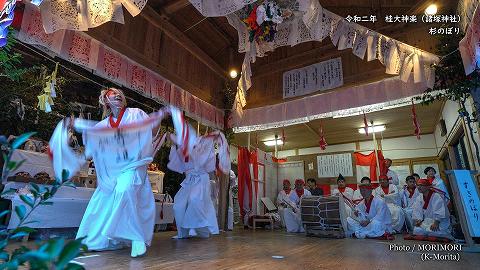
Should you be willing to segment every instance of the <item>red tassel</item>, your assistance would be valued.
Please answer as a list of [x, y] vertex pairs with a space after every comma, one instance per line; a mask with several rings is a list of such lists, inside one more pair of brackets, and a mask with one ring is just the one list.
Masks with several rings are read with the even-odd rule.
[[367, 136], [369, 135], [368, 130], [368, 124], [367, 119], [365, 113], [364, 114], [364, 127], [366, 135]]
[[420, 134], [420, 127], [417, 118], [415, 107], [413, 100], [412, 101], [412, 117], [414, 129], [414, 136], [415, 134], [418, 140], [420, 140], [421, 139]]

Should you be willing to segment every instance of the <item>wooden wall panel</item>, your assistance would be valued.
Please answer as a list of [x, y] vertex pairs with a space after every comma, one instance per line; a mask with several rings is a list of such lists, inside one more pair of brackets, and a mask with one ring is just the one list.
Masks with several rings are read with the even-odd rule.
[[[284, 47], [278, 48], [267, 56], [262, 58], [257, 58], [256, 63], [252, 64], [253, 81], [253, 85], [247, 94], [247, 108], [252, 108], [274, 104], [291, 100], [295, 98], [283, 99], [283, 73], [290, 70], [303, 67], [338, 57], [342, 57], [342, 65], [344, 77], [344, 88], [380, 80], [392, 76], [385, 73], [385, 67], [377, 60], [368, 62], [353, 55], [351, 48], [339, 52], [332, 44], [328, 38], [322, 42], [310, 42], [297, 45], [293, 47]], [[428, 33], [428, 25], [420, 24], [417, 26], [403, 27], [401, 28], [397, 27], [380, 32], [386, 35], [411, 45], [430, 52], [435, 52], [436, 39]], [[310, 95], [322, 93], [316, 92]]]
[[223, 80], [209, 68], [178, 43], [165, 34], [157, 27], [148, 22], [145, 18], [138, 16], [134, 18], [127, 15], [125, 17], [125, 24], [107, 23], [99, 27], [91, 29], [86, 33], [117, 51], [125, 55], [134, 61], [156, 72], [189, 92], [205, 101], [218, 107], [222, 106], [223, 99], [221, 95], [215, 94], [221, 92], [223, 87]]

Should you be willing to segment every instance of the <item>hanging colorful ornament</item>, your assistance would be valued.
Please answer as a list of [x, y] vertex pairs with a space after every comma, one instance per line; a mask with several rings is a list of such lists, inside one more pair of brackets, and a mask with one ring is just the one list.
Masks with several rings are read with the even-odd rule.
[[8, 29], [11, 24], [12, 24], [14, 17], [14, 12], [16, 1], [17, 0], [0, 0], [0, 6], [1, 10], [0, 15], [0, 47], [4, 47], [7, 43]]
[[326, 148], [328, 145], [325, 139], [324, 133], [323, 130], [323, 126], [321, 122], [319, 130], [320, 136], [319, 145], [321, 149], [322, 150], [326, 150]]
[[38, 104], [37, 107], [41, 110], [47, 113], [51, 112], [52, 111], [51, 106], [55, 105], [54, 104], [53, 100], [56, 96], [55, 88], [56, 84], [56, 77], [58, 69], [58, 64], [57, 62], [55, 69], [50, 76], [47, 76], [46, 79], [45, 87], [43, 89], [43, 94], [37, 96], [38, 100]]
[[418, 140], [420, 140], [421, 139], [420, 134], [420, 127], [417, 118], [416, 111], [413, 99], [412, 101], [412, 117], [414, 129], [414, 136], [415, 134]]

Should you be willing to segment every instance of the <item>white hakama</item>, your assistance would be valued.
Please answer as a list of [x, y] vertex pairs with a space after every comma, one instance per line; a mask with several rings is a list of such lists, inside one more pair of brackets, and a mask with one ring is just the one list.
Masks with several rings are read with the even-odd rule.
[[417, 197], [421, 195], [421, 194], [416, 187], [415, 189], [412, 195], [411, 195], [407, 189], [407, 186], [404, 186], [403, 190], [400, 193], [400, 194], [402, 201], [402, 207], [404, 212], [406, 224], [409, 231], [412, 232], [414, 226], [412, 218], [413, 209], [413, 205]]
[[[347, 217], [352, 215], [352, 208], [348, 205], [352, 205], [354, 204], [353, 199], [354, 195], [354, 191], [353, 189], [349, 187], [345, 187], [345, 188], [342, 193], [338, 188], [333, 189], [332, 196], [338, 196], [342, 195], [344, 203], [346, 204], [345, 207], [345, 215], [343, 216]], [[346, 222], [346, 220], [342, 220], [342, 222]], [[347, 201], [348, 199], [348, 203]]]
[[387, 205], [391, 215], [392, 224], [392, 229], [397, 233], [401, 232], [402, 229], [405, 222], [405, 216], [403, 211], [401, 207], [401, 198], [396, 185], [392, 184], [389, 184], [389, 189], [387, 195], [384, 191], [381, 186], [377, 187], [374, 191], [374, 195], [380, 199], [384, 200]]
[[197, 137], [193, 128], [184, 121], [182, 112], [175, 108], [171, 108], [172, 116], [177, 136], [176, 146], [172, 146], [169, 157], [168, 169], [181, 173], [185, 173], [186, 177], [182, 183], [180, 189], [175, 196], [173, 209], [178, 232], [177, 238], [185, 238], [196, 236], [205, 238], [210, 236], [210, 234], [218, 234], [219, 232], [216, 213], [211, 196], [211, 186], [209, 177], [209, 173], [215, 171], [216, 167], [216, 157], [214, 143], [218, 144], [219, 169], [226, 174], [230, 174], [230, 163], [228, 145], [226, 140], [223, 134], [219, 132], [205, 136]]
[[[347, 218], [348, 227], [349, 231], [353, 231], [356, 237], [362, 239], [367, 237], [371, 238], [383, 236], [387, 231], [387, 233], [391, 232], [391, 219], [390, 212], [385, 202], [377, 197], [372, 198], [371, 206], [368, 212], [364, 199], [358, 206], [357, 204], [356, 210], [359, 211], [359, 217], [354, 216]], [[363, 220], [367, 220], [371, 222], [367, 226], [363, 227], [359, 224]]]
[[[446, 200], [439, 194], [434, 191], [427, 206], [424, 210], [424, 205], [425, 203], [423, 194], [417, 197], [413, 206], [413, 214], [412, 216], [413, 220], [421, 220], [423, 224], [414, 227], [413, 234], [416, 235], [432, 236], [441, 237], [452, 239], [450, 223], [450, 216], [449, 211], [446, 205]], [[439, 220], [439, 231], [432, 231], [430, 227], [434, 222], [434, 220]]]
[[[168, 168], [179, 173], [185, 173], [186, 177], [181, 184], [181, 188], [174, 197], [174, 204], [173, 208], [178, 232], [178, 238], [185, 238], [192, 236], [209, 237], [210, 234], [218, 234], [219, 232], [215, 208], [211, 196], [211, 186], [208, 172], [215, 171], [215, 157], [213, 140], [200, 137], [195, 145], [199, 146], [189, 155], [187, 163], [183, 156], [180, 148], [176, 149], [176, 147], [172, 145], [169, 158]], [[196, 151], [197, 149], [206, 151]]]
[[281, 222], [282, 227], [285, 227], [285, 219], [284, 214], [285, 216], [285, 211], [286, 207], [283, 205], [281, 204], [286, 204], [286, 202], [290, 202], [289, 195], [290, 195], [292, 191], [291, 191], [287, 194], [285, 190], [281, 190], [278, 195], [276, 200], [277, 204], [278, 212], [280, 216]]
[[[310, 191], [304, 189], [304, 194], [300, 197], [298, 196], [295, 190], [291, 190], [288, 200], [290, 203], [291, 207], [285, 208], [284, 211], [284, 216], [285, 224], [287, 232], [294, 233], [301, 233], [305, 232], [302, 222], [301, 218], [301, 214], [300, 203], [302, 198], [306, 197], [311, 195]], [[291, 209], [296, 209], [294, 210]]]

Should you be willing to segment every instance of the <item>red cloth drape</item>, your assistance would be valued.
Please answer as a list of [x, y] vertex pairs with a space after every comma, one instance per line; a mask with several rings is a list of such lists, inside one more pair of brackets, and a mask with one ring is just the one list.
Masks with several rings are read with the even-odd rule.
[[[356, 165], [361, 166], [369, 166], [370, 168], [370, 176], [369, 176], [372, 181], [378, 181], [377, 174], [377, 165], [375, 151], [374, 151], [367, 155], [366, 155], [359, 153], [354, 153], [354, 154]], [[383, 155], [381, 151], [377, 151], [378, 155], [379, 162], [380, 168], [380, 173], [383, 174], [386, 172], [385, 163]]]
[[244, 203], [248, 197], [248, 209], [252, 210], [252, 189], [250, 171], [250, 154], [247, 148], [243, 147], [239, 147], [238, 150], [238, 199], [240, 210], [241, 216], [244, 217], [245, 213]]

